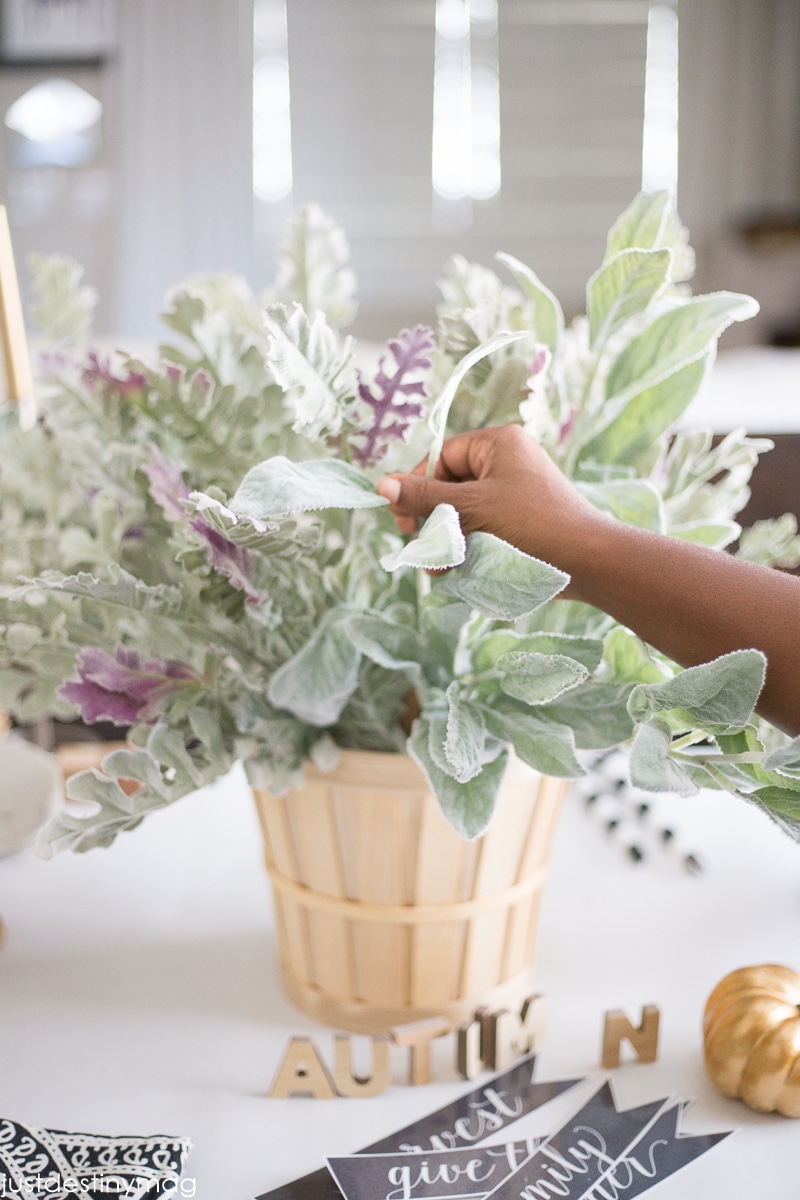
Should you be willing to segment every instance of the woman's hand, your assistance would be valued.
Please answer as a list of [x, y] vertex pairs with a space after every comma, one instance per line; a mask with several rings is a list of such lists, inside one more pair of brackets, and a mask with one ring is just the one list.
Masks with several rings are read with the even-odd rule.
[[377, 491], [388, 500], [401, 532], [410, 535], [416, 531], [418, 519], [425, 519], [439, 503], [451, 504], [459, 513], [464, 533], [485, 530], [515, 545], [527, 553], [568, 571], [579, 561], [579, 545], [604, 518], [592, 505], [581, 497], [553, 463], [546, 451], [517, 425], [466, 432], [446, 441], [433, 478], [425, 478], [426, 462], [419, 464], [412, 473], [388, 475], [378, 483]]
[[800, 579], [683, 540], [629, 526], [599, 512], [573, 488], [544, 450], [517, 426], [471, 431], [446, 441], [433, 479], [426, 479], [424, 462], [410, 474], [385, 476], [377, 491], [389, 500], [401, 531], [410, 535], [439, 503], [450, 503], [459, 512], [464, 533], [486, 530], [570, 574], [572, 583], [560, 595], [581, 600], [603, 610], [683, 666], [696, 665], [737, 649], [755, 647], [767, 655], [767, 679], [756, 711], [793, 736], [800, 733]]

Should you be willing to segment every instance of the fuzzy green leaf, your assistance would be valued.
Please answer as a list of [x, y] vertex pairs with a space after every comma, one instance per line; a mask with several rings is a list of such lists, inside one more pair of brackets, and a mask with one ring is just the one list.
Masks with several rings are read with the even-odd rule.
[[267, 692], [269, 700], [276, 708], [286, 710], [312, 725], [322, 727], [335, 724], [357, 684], [361, 654], [349, 633], [346, 614], [332, 610], [299, 651], [272, 675]]
[[720, 335], [731, 323], [748, 319], [758, 312], [758, 303], [749, 296], [726, 292], [719, 292], [686, 300], [655, 318], [648, 327], [625, 347], [613, 363], [606, 382], [606, 396], [608, 401], [628, 400], [653, 387], [679, 370], [706, 357]]
[[419, 671], [428, 654], [428, 647], [416, 629], [410, 626], [396, 623], [383, 615], [376, 614], [354, 615], [348, 618], [347, 627], [354, 644], [364, 655], [377, 664], [391, 670]]
[[460, 783], [466, 783], [480, 772], [485, 760], [484, 753], [486, 737], [486, 728], [479, 706], [472, 704], [464, 698], [458, 681], [454, 681], [447, 689], [448, 713], [444, 749], [445, 756], [452, 768], [455, 779]]
[[336, 460], [313, 460], [305, 462], [293, 462], [284, 456], [275, 456], [253, 467], [245, 476], [230, 503], [230, 510], [237, 516], [259, 521], [282, 517], [295, 513], [333, 508], [362, 509], [386, 506], [388, 502], [376, 493], [372, 482], [355, 466]]
[[649, 250], [643, 249], [624, 249], [605, 262], [598, 272], [591, 278], [587, 287], [587, 312], [589, 317], [591, 345], [605, 341], [611, 333], [629, 318], [645, 311], [651, 302], [662, 293], [670, 281], [672, 254], [667, 248]]
[[501, 741], [512, 745], [518, 757], [528, 765], [544, 774], [560, 778], [579, 778], [587, 773], [576, 758], [574, 734], [569, 727], [548, 721], [540, 720], [529, 709], [501, 699], [495, 705], [482, 707], [487, 730]]
[[460, 385], [475, 365], [493, 353], [518, 340], [529, 336], [527, 331], [516, 332], [500, 331], [463, 357], [450, 375], [432, 406], [428, 416], [428, 424], [433, 435], [433, 439], [429, 453], [429, 467], [432, 472], [440, 456], [445, 436], [449, 411]]
[[525, 554], [509, 544], [487, 533], [478, 532], [468, 535], [466, 561], [433, 581], [434, 590], [464, 601], [485, 615], [495, 619], [512, 620], [529, 615], [559, 593], [569, 581], [569, 576], [553, 567]]
[[346, 410], [357, 394], [357, 379], [353, 358], [353, 339], [348, 337], [344, 341], [328, 326], [323, 312], [317, 311], [310, 319], [299, 304], [294, 304], [290, 310], [278, 303], [267, 306], [264, 315], [264, 324], [270, 339], [266, 363], [275, 380], [287, 393], [287, 400], [294, 413], [294, 430], [313, 440], [324, 433], [336, 434], [340, 431]]
[[665, 532], [666, 522], [662, 500], [658, 490], [647, 480], [633, 479], [629, 480], [612, 480], [602, 483], [576, 483], [576, 489], [598, 509], [627, 524], [661, 533]]
[[496, 259], [505, 265], [511, 273], [532, 307], [532, 319], [533, 333], [537, 340], [554, 349], [564, 328], [564, 319], [561, 305], [555, 296], [538, 278], [530, 268], [509, 254], [501, 252], [495, 255]]
[[171, 614], [180, 606], [180, 589], [163, 584], [151, 586], [136, 578], [117, 564], [111, 562], [107, 569], [107, 579], [100, 579], [88, 572], [79, 572], [75, 575], [66, 576], [55, 570], [46, 571], [40, 576], [26, 583], [12, 598], [21, 597], [37, 589], [55, 591], [145, 613]]
[[800, 842], [800, 796], [798, 792], [778, 787], [761, 788], [750, 794], [748, 798], [754, 801], [796, 842]]
[[633, 248], [649, 249], [658, 246], [661, 242], [673, 205], [672, 195], [667, 189], [652, 193], [641, 192], [615, 222], [608, 234], [606, 254], [607, 261], [624, 249]]
[[673, 710], [689, 727], [694, 725], [711, 730], [730, 731], [743, 728], [750, 719], [764, 681], [766, 661], [762, 653], [755, 650], [739, 650], [700, 665], [682, 671], [672, 679], [663, 683], [637, 685], [631, 694], [628, 704], [629, 713], [637, 721], [643, 721], [655, 713]]
[[449, 568], [464, 562], [466, 555], [466, 543], [460, 524], [458, 512], [451, 504], [439, 504], [431, 513], [415, 538], [396, 551], [385, 555], [380, 560], [381, 566], [388, 571], [394, 571], [402, 567], [437, 569]]
[[605, 749], [626, 741], [633, 731], [633, 722], [627, 710], [627, 702], [631, 689], [631, 684], [607, 683], [590, 680], [560, 699], [537, 710], [539, 714], [571, 728], [574, 733], [576, 746], [581, 749]]
[[486, 829], [494, 813], [500, 788], [508, 760], [508, 752], [504, 751], [492, 762], [485, 765], [477, 775], [466, 783], [459, 783], [436, 765], [430, 755], [427, 722], [422, 719], [415, 721], [408, 744], [409, 752], [424, 773], [446, 820], [462, 837], [471, 840], [480, 836]]
[[341, 327], [350, 323], [356, 311], [355, 295], [356, 283], [354, 274], [348, 266], [350, 254], [346, 237], [340, 226], [316, 204], [310, 202], [290, 219], [287, 232], [278, 249], [275, 291], [280, 301], [299, 303], [308, 314], [322, 310], [331, 326]]
[[563, 655], [552, 655], [519, 651], [511, 651], [502, 655], [496, 662], [496, 670], [503, 672], [500, 685], [504, 693], [527, 704], [538, 705], [552, 701], [588, 678], [588, 671], [579, 662]]
[[582, 460], [587, 462], [625, 464], [637, 462], [682, 415], [698, 392], [714, 356], [708, 355], [674, 372], [658, 383], [641, 391], [629, 400], [619, 415], [585, 446], [582, 452]]
[[478, 672], [490, 669], [495, 665], [500, 656], [509, 652], [520, 651], [548, 655], [564, 655], [581, 663], [591, 673], [599, 666], [603, 656], [603, 644], [600, 640], [571, 634], [539, 633], [523, 635], [511, 630], [500, 629], [490, 633], [479, 642], [473, 652], [473, 669]]
[[635, 786], [651, 791], [675, 792], [684, 796], [696, 795], [699, 789], [681, 765], [668, 757], [672, 736], [669, 724], [658, 718], [654, 718], [638, 727], [631, 749], [629, 766], [631, 781]]
[[619, 625], [607, 635], [603, 645], [603, 657], [615, 679], [638, 683], [658, 683], [664, 681], [664, 672], [651, 657], [646, 645], [635, 634]]

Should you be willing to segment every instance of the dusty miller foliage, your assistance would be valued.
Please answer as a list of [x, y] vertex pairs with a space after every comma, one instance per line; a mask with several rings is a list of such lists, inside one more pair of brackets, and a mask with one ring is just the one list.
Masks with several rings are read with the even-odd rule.
[[[455, 509], [441, 505], [414, 539], [402, 539], [373, 484], [388, 469], [408, 469], [452, 431], [516, 421], [539, 440], [592, 503], [621, 521], [721, 550], [736, 541], [753, 465], [769, 443], [735, 431], [714, 447], [709, 431], [671, 432], [707, 375], [721, 331], [757, 310], [751, 298], [724, 292], [694, 298], [683, 284], [692, 267], [685, 234], [665, 193], [638, 196], [609, 233], [606, 257], [586, 288], [587, 314], [566, 328], [559, 303], [529, 267], [501, 254], [497, 272], [455, 256], [445, 267], [437, 335], [421, 326], [392, 338], [371, 375], [356, 369], [354, 340], [339, 331], [356, 309], [344, 234], [315, 206], [295, 216], [280, 256], [277, 284], [259, 300], [240, 279], [220, 275], [188, 280], [169, 295], [163, 319], [172, 336], [154, 365], [91, 351], [88, 332], [95, 298], [75, 264], [61, 258], [34, 261], [37, 315], [49, 346], [41, 364], [40, 423], [22, 434], [11, 410], [1, 417], [0, 488], [3, 546], [0, 580], [0, 703], [23, 721], [49, 714], [121, 721], [132, 748], [108, 753], [102, 769], [73, 777], [68, 793], [92, 809], [60, 814], [46, 833], [44, 852], [106, 845], [147, 814], [212, 781], [242, 759], [252, 783], [281, 791], [299, 779], [305, 761], [331, 766], [340, 746], [411, 753], [425, 772], [448, 820], [467, 838], [479, 835], [491, 818], [510, 743], [529, 765], [557, 777], [583, 774], [578, 752], [628, 744], [632, 780], [641, 787], [689, 794], [703, 787], [721, 787], [757, 804], [794, 837], [800, 837], [800, 747], [753, 717], [766, 666], [762, 654], [748, 649], [684, 671], [595, 608], [557, 599], [567, 576], [485, 533], [463, 536]], [[796, 530], [784, 519], [743, 538], [744, 554], [759, 561], [796, 561]], [[421, 710], [408, 732], [404, 718], [410, 692]], [[139, 781], [131, 795], [117, 780]], [[431, 578], [424, 567], [452, 568]]]

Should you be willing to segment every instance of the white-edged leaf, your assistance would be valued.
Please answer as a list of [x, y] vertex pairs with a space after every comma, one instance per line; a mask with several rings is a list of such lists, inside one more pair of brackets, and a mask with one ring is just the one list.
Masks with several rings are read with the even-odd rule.
[[631, 749], [629, 762], [630, 778], [634, 786], [657, 792], [675, 792], [684, 796], [696, 795], [699, 789], [684, 769], [676, 762], [668, 757], [672, 736], [669, 725], [657, 717], [639, 726], [636, 732]]
[[350, 635], [347, 623], [347, 614], [331, 610], [303, 647], [272, 675], [267, 691], [268, 699], [276, 708], [286, 710], [312, 725], [324, 727], [335, 723], [357, 685], [361, 654]]
[[628, 703], [629, 713], [638, 723], [659, 712], [675, 710], [683, 717], [703, 728], [712, 727], [733, 730], [743, 728], [750, 720], [764, 681], [766, 661], [761, 651], [749, 649], [735, 651], [703, 664], [683, 670], [672, 679], [662, 683], [637, 685], [631, 693]]
[[699, 520], [698, 521], [672, 525], [669, 530], [670, 536], [714, 549], [720, 550], [725, 548], [737, 539], [741, 532], [741, 527], [737, 522], [730, 520], [715, 521]]
[[415, 538], [396, 551], [385, 555], [379, 561], [385, 571], [394, 571], [403, 567], [442, 569], [456, 566], [464, 561], [466, 554], [466, 543], [461, 527], [457, 510], [450, 504], [439, 504], [429, 516]]
[[751, 296], [727, 292], [720, 292], [689, 299], [659, 315], [622, 350], [612, 365], [606, 381], [606, 398], [619, 403], [655, 386], [680, 369], [705, 357], [723, 331], [734, 322], [748, 319], [759, 311], [759, 304]]
[[666, 520], [662, 498], [656, 488], [649, 480], [641, 479], [613, 480], [602, 483], [577, 482], [574, 487], [598, 509], [611, 515], [624, 523], [663, 534], [666, 530]]
[[461, 685], [455, 680], [447, 689], [448, 713], [444, 749], [445, 757], [452, 768], [455, 779], [461, 783], [466, 783], [479, 773], [485, 761], [486, 730], [480, 708], [463, 697]]
[[11, 599], [17, 599], [37, 589], [63, 592], [75, 596], [94, 600], [102, 603], [136, 610], [143, 613], [156, 613], [168, 615], [180, 606], [181, 594], [178, 588], [164, 584], [148, 585], [128, 572], [116, 563], [110, 563], [107, 569], [107, 578], [101, 580], [88, 572], [79, 572], [68, 577], [54, 570], [45, 571], [41, 576], [28, 581], [11, 595]]
[[544, 774], [560, 778], [579, 778], [587, 773], [576, 758], [573, 732], [569, 727], [552, 722], [539, 720], [530, 711], [501, 700], [498, 704], [482, 709], [487, 730], [500, 740], [512, 745], [518, 757], [528, 765]]
[[473, 651], [473, 664], [475, 672], [492, 669], [501, 655], [513, 651], [521, 651], [549, 655], [563, 655], [578, 661], [591, 673], [597, 668], [603, 657], [603, 642], [598, 639], [571, 634], [539, 633], [524, 635], [508, 629], [499, 629], [491, 632], [480, 641]]
[[311, 439], [319, 437], [322, 433], [335, 434], [340, 431], [346, 407], [357, 395], [357, 377], [353, 357], [354, 341], [349, 337], [341, 340], [336, 332], [328, 326], [323, 312], [317, 311], [310, 319], [299, 304], [294, 304], [290, 310], [278, 302], [267, 306], [263, 319], [270, 340], [266, 363], [274, 379], [287, 393], [287, 401], [294, 414], [293, 429]]
[[515, 332], [501, 331], [463, 357], [452, 372], [429, 411], [428, 423], [434, 437], [429, 452], [429, 463], [431, 472], [440, 455], [445, 436], [448, 415], [455, 396], [461, 383], [475, 365], [496, 351], [516, 341], [529, 336], [527, 331]]
[[763, 768], [768, 771], [777, 771], [794, 778], [800, 778], [800, 737], [796, 737], [791, 742], [772, 751], [764, 758]]
[[676, 371], [652, 387], [647, 387], [629, 400], [615, 418], [583, 448], [582, 458], [588, 462], [621, 464], [634, 463], [654, 445], [657, 441], [681, 416], [697, 394], [714, 360], [714, 352]]
[[560, 303], [553, 293], [545, 286], [528, 266], [507, 253], [499, 252], [494, 257], [506, 266], [523, 292], [533, 309], [533, 332], [537, 340], [554, 350], [564, 328], [564, 317]]
[[666, 189], [652, 193], [640, 192], [613, 225], [607, 237], [606, 260], [610, 259], [624, 249], [633, 248], [649, 249], [659, 245], [664, 234], [674, 203], [672, 193]]
[[397, 623], [378, 613], [368, 613], [361, 615], [356, 614], [348, 618], [347, 627], [354, 643], [364, 656], [379, 665], [392, 670], [420, 671], [429, 652], [425, 642], [415, 628]]
[[361, 509], [386, 506], [389, 502], [375, 492], [373, 483], [358, 468], [343, 462], [328, 459], [294, 462], [283, 456], [275, 456], [255, 466], [247, 473], [230, 502], [230, 510], [237, 516], [253, 521], [263, 521], [300, 512], [324, 510], [328, 508]]
[[469, 840], [479, 837], [486, 829], [493, 816], [508, 760], [508, 752], [504, 751], [493, 761], [485, 765], [477, 776], [462, 785], [438, 767], [430, 754], [428, 725], [424, 719], [418, 719], [414, 724], [408, 743], [408, 750], [423, 772], [446, 820], [463, 837]]
[[289, 303], [298, 302], [308, 314], [321, 310], [331, 326], [339, 327], [349, 324], [356, 312], [356, 282], [354, 272], [349, 268], [350, 252], [344, 231], [318, 204], [310, 203], [291, 216], [285, 236], [278, 247], [275, 289], [279, 300]]
[[511, 651], [500, 656], [495, 665], [497, 670], [503, 672], [499, 685], [504, 693], [527, 704], [538, 705], [552, 701], [588, 678], [589, 672], [578, 662], [566, 656], [516, 651]]
[[627, 319], [642, 312], [668, 287], [673, 254], [667, 249], [629, 249], [622, 250], [607, 261], [591, 278], [587, 286], [587, 309], [590, 325], [590, 341], [593, 345], [603, 341]]
[[516, 548], [488, 533], [474, 532], [467, 537], [467, 555], [463, 564], [434, 579], [433, 588], [463, 601], [483, 614], [495, 619], [512, 620], [529, 615], [563, 590], [569, 581], [569, 576], [546, 563], [525, 554]]
[[545, 716], [561, 725], [567, 725], [573, 732], [576, 746], [581, 749], [604, 749], [625, 742], [633, 731], [633, 722], [627, 711], [627, 701], [632, 688], [632, 684], [615, 682], [599, 682], [591, 679], [552, 703], [537, 709], [537, 716]]

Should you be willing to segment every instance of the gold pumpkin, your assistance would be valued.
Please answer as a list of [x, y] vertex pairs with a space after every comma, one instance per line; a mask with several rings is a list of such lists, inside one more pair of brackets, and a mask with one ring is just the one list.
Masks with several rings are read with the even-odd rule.
[[723, 1095], [741, 1098], [749, 1107], [762, 1112], [777, 1112], [790, 1117], [800, 1117], [800, 975], [786, 966], [763, 965], [739, 969], [726, 976], [715, 988], [707, 1001], [703, 1022], [705, 1064], [712, 1082]]

